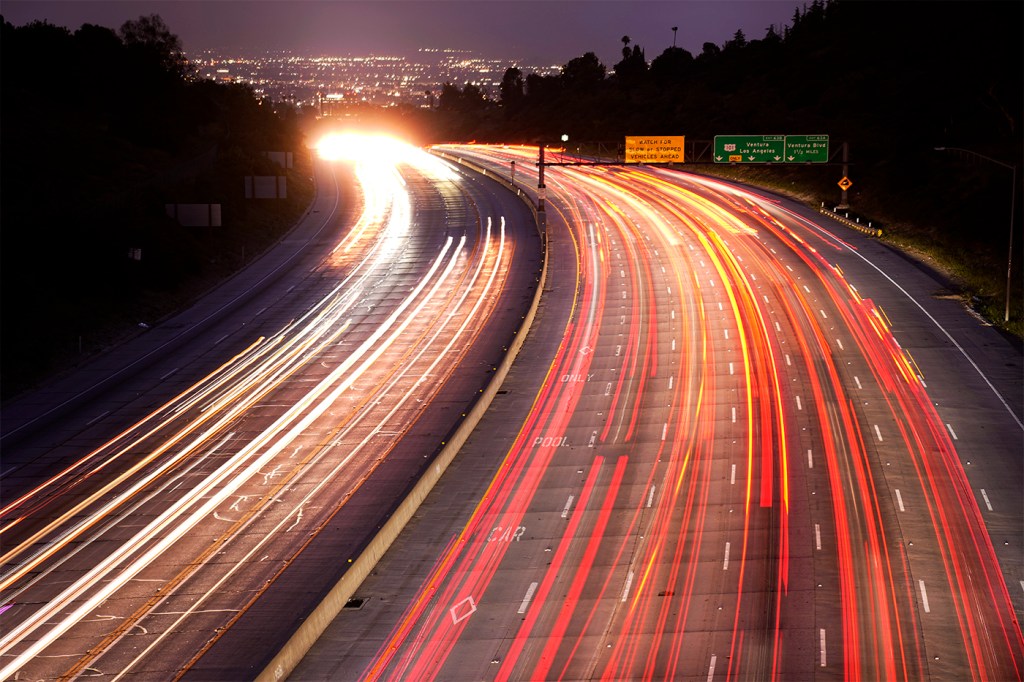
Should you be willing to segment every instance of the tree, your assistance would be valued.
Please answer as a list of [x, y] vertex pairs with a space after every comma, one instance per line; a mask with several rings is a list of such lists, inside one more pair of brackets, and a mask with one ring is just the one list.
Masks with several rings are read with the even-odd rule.
[[158, 14], [153, 14], [148, 16], [141, 16], [136, 20], [129, 20], [122, 25], [119, 32], [121, 39], [127, 47], [146, 53], [170, 73], [182, 78], [192, 75], [193, 69], [184, 55], [179, 37], [170, 30]]
[[505, 72], [499, 88], [501, 105], [505, 108], [507, 112], [513, 112], [521, 108], [524, 100], [524, 81], [522, 71], [515, 67], [510, 67]]
[[692, 54], [684, 49], [676, 47], [668, 48], [660, 55], [653, 60], [650, 66], [650, 73], [655, 82], [661, 85], [666, 85], [680, 81], [692, 66], [694, 61]]
[[603, 82], [606, 74], [606, 69], [593, 52], [587, 52], [583, 56], [572, 59], [562, 68], [562, 80], [567, 89], [585, 89], [597, 87]]

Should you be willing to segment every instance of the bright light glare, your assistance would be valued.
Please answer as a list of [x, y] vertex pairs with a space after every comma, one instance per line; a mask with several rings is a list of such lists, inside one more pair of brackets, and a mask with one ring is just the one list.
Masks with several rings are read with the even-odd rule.
[[364, 166], [381, 167], [393, 167], [403, 164], [407, 164], [428, 175], [440, 180], [456, 181], [458, 177], [447, 164], [424, 150], [396, 138], [380, 134], [363, 134], [351, 133], [329, 134], [320, 139], [316, 146], [318, 154], [321, 158], [330, 161], [353, 161]]
[[385, 135], [375, 134], [343, 133], [339, 134], [328, 134], [317, 143], [318, 156], [326, 160], [368, 161], [392, 164], [399, 163], [414, 152], [416, 148], [396, 138]]

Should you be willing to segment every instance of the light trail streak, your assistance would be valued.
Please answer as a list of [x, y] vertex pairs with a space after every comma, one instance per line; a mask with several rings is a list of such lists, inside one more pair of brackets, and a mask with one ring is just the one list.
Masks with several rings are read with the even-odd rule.
[[[384, 407], [366, 397], [347, 420], [350, 431], [374, 411], [379, 422], [317, 484], [254, 545], [244, 549], [243, 559], [229, 569], [166, 629], [119, 672], [123, 676], [165, 640], [174, 636], [185, 619], [200, 613], [240, 614], [243, 609], [200, 609], [230, 577], [247, 569], [281, 531], [322, 523], [320, 518], [305, 513], [312, 501], [390, 424], [381, 455], [368, 458], [378, 465], [404, 429], [405, 420], [418, 414], [426, 400], [442, 386], [494, 307], [513, 250], [505, 237], [504, 217], [496, 238], [488, 217], [471, 255], [466, 253], [466, 235], [456, 245], [450, 236], [423, 275], [334, 367], [303, 392], [280, 405], [285, 411], [234, 453], [220, 451], [233, 438], [228, 429], [286, 385], [287, 380], [319, 362], [351, 330], [353, 314], [381, 274], [389, 272], [410, 228], [411, 212], [403, 178], [393, 171], [377, 175], [365, 195], [390, 194], [385, 203], [371, 197], [358, 230], [348, 234], [341, 253], [352, 251], [356, 240], [365, 240], [347, 275], [326, 296], [272, 337], [260, 340], [128, 429], [1, 510], [4, 534], [78, 487], [86, 493], [74, 505], [16, 545], [5, 543], [4, 562], [13, 566], [0, 585], [8, 597], [28, 592], [136, 513], [173, 493], [172, 503], [144, 527], [123, 540], [79, 578], [30, 613], [6, 624], [0, 643], [0, 653], [6, 656], [0, 676], [7, 679], [34, 660], [43, 661], [45, 650], [121, 590], [151, 564], [168, 553], [222, 506], [244, 514], [213, 546], [223, 550], [242, 535], [278, 493], [241, 494], [242, 486], [271, 486], [275, 492], [300, 479], [329, 450], [321, 448], [316, 458], [304, 457], [285, 471], [277, 458], [292, 459], [301, 446], [292, 447], [363, 376], [382, 373], [378, 366], [399, 344], [411, 343], [373, 388], [381, 397], [399, 391]], [[121, 641], [139, 620], [170, 599], [189, 576], [212, 565], [201, 559], [184, 568], [157, 600], [144, 605], [68, 673], [81, 672]], [[116, 476], [90, 492], [82, 487], [109, 468]], [[356, 487], [368, 478], [372, 467], [354, 478]], [[130, 457], [129, 466], [118, 473], [115, 462]], [[260, 499], [246, 510], [237, 505], [248, 498]], [[215, 469], [197, 475], [219, 455]]]
[[[453, 626], [434, 615], [469, 593], [480, 610], [499, 620], [500, 589], [491, 583], [509, 548], [478, 540], [493, 525], [518, 526], [550, 476], [551, 450], [527, 444], [574, 427], [592, 434], [586, 457], [625, 457], [626, 476], [643, 491], [622, 511], [615, 536], [607, 533], [608, 520], [581, 503], [570, 519], [579, 549], [570, 568], [559, 554], [556, 565], [523, 577], [538, 585], [525, 621], [515, 620], [496, 678], [669, 679], [707, 674], [681, 653], [692, 646], [729, 647], [726, 678], [784, 678], [794, 652], [820, 645], [819, 667], [831, 666], [849, 679], [911, 679], [929, 674], [913, 577], [916, 566], [943, 565], [946, 580], [928, 585], [954, 601], [957, 644], [944, 654], [954, 668], [981, 680], [1020, 675], [1024, 643], [974, 496], [957, 459], [951, 437], [930, 402], [914, 361], [899, 345], [881, 311], [847, 282], [842, 269], [825, 258], [856, 252], [855, 246], [755, 193], [714, 181], [659, 170], [553, 168], [548, 176], [548, 208], [564, 220], [577, 253], [576, 304], [562, 344], [523, 428], [471, 520], [368, 670], [367, 679], [444, 679], [482, 626], [470, 617]], [[823, 617], [834, 646], [831, 661], [826, 660], [826, 626], [797, 635], [786, 624], [810, 615], [790, 594], [794, 579], [806, 590], [808, 574], [792, 575], [790, 537], [797, 527], [819, 555], [837, 573], [838, 596], [815, 590], [815, 603], [837, 604], [837, 615]], [[883, 459], [910, 464], [914, 506], [907, 509], [897, 488], [898, 512], [929, 522], [930, 546], [908, 554], [900, 536]], [[714, 587], [728, 614], [729, 628], [707, 631], [696, 618], [700, 561], [717, 557], [723, 574]], [[726, 557], [706, 533], [715, 522], [711, 503], [734, 499], [711, 469], [724, 463], [732, 468], [727, 486], [734, 486], [737, 463], [745, 469]], [[459, 152], [485, 165], [530, 160], [531, 150], [462, 148]], [[793, 499], [805, 509], [818, 481], [826, 486], [822, 519], [790, 516]], [[674, 325], [678, 305], [680, 332], [656, 335], [658, 310], [667, 310]], [[788, 454], [806, 450], [808, 468], [791, 471]], [[597, 381], [555, 384], [553, 376], [590, 376]], [[640, 382], [660, 369], [670, 374], [668, 382]], [[588, 364], [595, 354], [614, 367]], [[870, 416], [863, 404], [883, 406]], [[604, 424], [584, 421], [596, 412]], [[571, 538], [560, 530], [558, 548]]]

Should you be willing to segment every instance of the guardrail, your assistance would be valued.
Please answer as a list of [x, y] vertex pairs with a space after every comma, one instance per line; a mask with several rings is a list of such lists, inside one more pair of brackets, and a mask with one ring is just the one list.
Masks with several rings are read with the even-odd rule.
[[882, 229], [873, 227], [872, 221], [868, 221], [867, 225], [862, 224], [859, 218], [851, 220], [848, 213], [841, 214], [837, 212], [839, 209], [832, 210], [828, 209], [822, 204], [818, 211], [836, 221], [870, 236], [880, 237], [884, 235]]
[[532, 326], [546, 282], [548, 263], [548, 248], [545, 229], [536, 206], [527, 194], [510, 181], [481, 166], [437, 151], [437, 154], [496, 181], [513, 191], [531, 207], [543, 245], [543, 257], [537, 285], [531, 304], [504, 357], [478, 399], [445, 443], [431, 465], [359, 555], [350, 561], [349, 568], [278, 653], [256, 678], [256, 682], [271, 682], [285, 679], [295, 668], [315, 642], [341, 611], [411, 519], [483, 417], [504, 381]]

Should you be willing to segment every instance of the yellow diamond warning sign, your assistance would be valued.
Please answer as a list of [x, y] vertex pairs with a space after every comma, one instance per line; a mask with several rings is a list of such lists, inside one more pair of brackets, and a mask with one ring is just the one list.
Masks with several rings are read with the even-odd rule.
[[684, 144], [685, 136], [625, 136], [625, 163], [684, 163]]
[[837, 183], [840, 188], [844, 191], [848, 190], [852, 185], [852, 181], [849, 178], [844, 176], [841, 180]]

